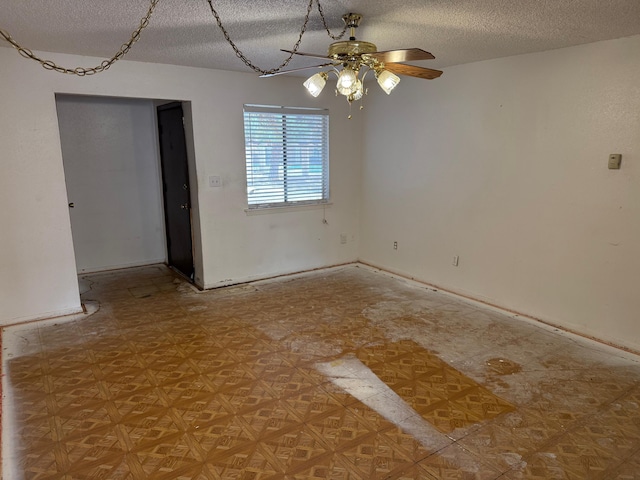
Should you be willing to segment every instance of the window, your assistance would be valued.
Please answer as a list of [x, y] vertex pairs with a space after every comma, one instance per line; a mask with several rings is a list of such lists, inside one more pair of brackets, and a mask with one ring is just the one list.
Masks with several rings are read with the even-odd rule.
[[328, 111], [320, 109], [292, 108], [244, 105], [244, 112], [247, 190], [248, 205], [250, 209], [280, 206], [326, 203], [329, 197], [328, 174]]

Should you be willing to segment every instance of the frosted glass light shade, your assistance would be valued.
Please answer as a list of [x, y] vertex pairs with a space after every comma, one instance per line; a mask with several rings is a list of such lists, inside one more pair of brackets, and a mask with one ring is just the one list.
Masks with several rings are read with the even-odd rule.
[[339, 93], [346, 96], [350, 95], [354, 93], [356, 88], [357, 78], [356, 72], [349, 67], [345, 67], [340, 73], [338, 77], [337, 84], [337, 89]]
[[309, 92], [313, 97], [317, 97], [321, 92], [325, 86], [328, 75], [326, 72], [320, 72], [315, 74], [306, 80], [303, 84]]
[[361, 80], [357, 80], [355, 87], [355, 91], [352, 95], [352, 100], [356, 101], [361, 99], [363, 97], [364, 93], [364, 89]]
[[400, 78], [387, 70], [382, 70], [377, 76], [377, 81], [381, 88], [388, 94], [395, 88], [400, 81]]

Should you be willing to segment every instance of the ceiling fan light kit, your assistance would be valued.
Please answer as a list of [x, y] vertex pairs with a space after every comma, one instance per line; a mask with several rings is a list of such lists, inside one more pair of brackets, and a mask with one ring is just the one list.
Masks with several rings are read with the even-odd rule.
[[367, 94], [367, 90], [364, 86], [365, 77], [369, 71], [373, 71], [378, 84], [386, 94], [390, 94], [393, 89], [400, 83], [400, 77], [395, 73], [427, 79], [437, 78], [441, 75], [441, 71], [405, 64], [400, 62], [433, 59], [434, 55], [418, 48], [378, 52], [376, 45], [370, 42], [356, 40], [355, 31], [362, 18], [361, 14], [349, 13], [342, 16], [346, 28], [350, 28], [350, 39], [346, 41], [336, 41], [329, 46], [326, 56], [295, 51], [283, 50], [289, 54], [328, 59], [329, 63], [269, 74], [264, 76], [269, 76], [307, 69], [316, 68], [331, 67], [328, 71], [316, 73], [302, 83], [313, 97], [318, 97], [327, 82], [329, 73], [334, 72], [337, 76], [336, 87], [336, 95], [343, 95], [349, 103], [360, 100]]

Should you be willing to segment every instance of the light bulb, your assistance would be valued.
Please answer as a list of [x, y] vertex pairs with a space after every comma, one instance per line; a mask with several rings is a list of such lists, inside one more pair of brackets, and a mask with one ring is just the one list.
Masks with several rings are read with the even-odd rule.
[[387, 70], [383, 70], [377, 74], [377, 79], [378, 83], [383, 90], [388, 94], [395, 88], [400, 81], [399, 77]]
[[355, 91], [357, 81], [357, 75], [355, 71], [348, 67], [345, 67], [340, 73], [337, 82], [337, 89], [339, 93], [343, 95], [348, 96], [354, 93]]
[[317, 97], [321, 92], [326, 84], [326, 81], [329, 75], [325, 72], [320, 72], [315, 74], [305, 81], [303, 84], [309, 92], [313, 97]]

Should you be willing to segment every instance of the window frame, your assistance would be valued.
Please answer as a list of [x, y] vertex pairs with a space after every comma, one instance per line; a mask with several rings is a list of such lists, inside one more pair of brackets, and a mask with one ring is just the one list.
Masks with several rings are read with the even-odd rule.
[[[245, 149], [245, 171], [247, 211], [303, 207], [318, 205], [329, 205], [330, 196], [329, 177], [329, 110], [320, 108], [271, 106], [263, 105], [245, 104], [243, 108], [243, 118]], [[310, 142], [316, 142], [306, 147], [307, 155], [317, 157], [319, 152], [321, 170], [319, 179], [309, 171], [312, 167], [317, 168], [318, 162], [307, 161], [307, 172], [303, 175], [298, 174], [296, 180], [288, 187], [287, 180], [293, 170], [303, 168], [306, 163], [302, 160], [304, 148], [300, 143], [299, 133], [288, 133], [287, 120], [292, 122], [292, 132], [296, 132], [295, 127], [305, 128], [304, 123], [299, 120], [299, 116], [323, 117], [319, 124], [320, 132], [312, 132]], [[274, 127], [273, 132], [278, 140], [271, 143], [266, 142], [265, 146], [281, 146], [281, 158], [277, 155], [270, 157], [268, 153], [258, 153], [258, 142], [253, 140], [253, 132], [257, 131], [256, 136], [264, 135], [264, 130], [260, 128], [252, 128], [253, 122], [259, 114], [266, 114], [273, 119], [281, 118], [282, 131], [277, 133]], [[264, 180], [264, 189], [282, 188], [282, 192], [277, 192], [272, 195], [282, 195], [283, 199], [278, 201], [256, 201], [250, 197], [250, 189], [256, 187], [253, 175], [258, 169], [259, 158], [265, 161], [261, 168], [277, 166], [279, 179], [271, 181]], [[319, 195], [321, 198], [286, 200], [289, 193], [295, 197]], [[289, 163], [286, 151], [296, 151], [295, 162]], [[312, 181], [308, 191], [304, 189], [304, 184], [310, 177]], [[272, 158], [277, 158], [277, 162], [268, 162]], [[304, 131], [305, 138], [309, 131]], [[264, 194], [266, 200], [269, 194]]]

